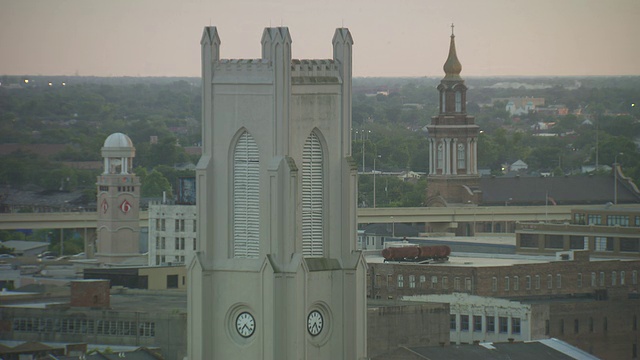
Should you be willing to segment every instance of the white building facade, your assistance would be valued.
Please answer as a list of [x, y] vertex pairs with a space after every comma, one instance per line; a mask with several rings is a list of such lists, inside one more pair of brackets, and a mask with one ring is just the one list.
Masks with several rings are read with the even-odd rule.
[[336, 29], [333, 39], [333, 58], [317, 60], [296, 60], [291, 58], [291, 38], [287, 27], [265, 28], [261, 42], [263, 55], [258, 59], [225, 60], [220, 58], [220, 40], [216, 27], [206, 27], [202, 39], [203, 105], [203, 154], [197, 166], [198, 251], [188, 266], [188, 359], [366, 359], [366, 266], [363, 256], [356, 248], [357, 167], [351, 157], [351, 58], [353, 41], [347, 28]]
[[148, 266], [156, 266], [172, 264], [185, 264], [189, 262], [197, 249], [196, 231], [197, 227], [196, 205], [174, 205], [158, 203], [159, 204], [149, 204], [148, 212], [149, 220]]
[[451, 294], [406, 296], [401, 299], [408, 301], [450, 303], [450, 342], [458, 344], [471, 344], [475, 342], [496, 342], [517, 341], [527, 341], [544, 338], [544, 329], [537, 325], [531, 325], [541, 323], [532, 318], [532, 312], [544, 311], [542, 307], [539, 311], [532, 309], [533, 305], [504, 299], [471, 295], [464, 293], [453, 293]]

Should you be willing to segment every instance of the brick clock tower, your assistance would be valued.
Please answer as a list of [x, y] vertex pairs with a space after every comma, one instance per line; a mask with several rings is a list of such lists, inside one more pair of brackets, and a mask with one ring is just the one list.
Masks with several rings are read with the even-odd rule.
[[478, 204], [481, 194], [479, 188], [479, 177], [477, 165], [477, 145], [479, 129], [472, 116], [468, 116], [466, 110], [466, 93], [467, 89], [460, 75], [462, 67], [457, 57], [454, 37], [453, 24], [448, 57], [443, 67], [445, 76], [437, 88], [439, 92], [439, 115], [432, 117], [431, 123], [428, 127], [430, 153], [427, 198], [427, 206], [447, 206], [451, 204]]
[[290, 30], [285, 27], [266, 28], [261, 36], [262, 56], [258, 59], [221, 59], [218, 33], [216, 27], [206, 27], [202, 38], [203, 106], [203, 153], [197, 168], [198, 253], [188, 265], [188, 360], [243, 359], [279, 360], [366, 359], [366, 264], [356, 245], [357, 168], [351, 156], [351, 89], [352, 39], [349, 30], [341, 27], [335, 31], [331, 45], [333, 56], [327, 59], [292, 59]]
[[140, 257], [139, 250], [139, 238], [140, 234], [139, 219], [140, 182], [138, 177], [132, 174], [132, 163], [136, 152], [131, 140], [127, 135], [120, 133], [115, 133], [107, 137], [101, 150], [104, 161], [104, 171], [97, 179], [97, 251], [95, 255], [99, 263], [118, 263], [133, 257]]

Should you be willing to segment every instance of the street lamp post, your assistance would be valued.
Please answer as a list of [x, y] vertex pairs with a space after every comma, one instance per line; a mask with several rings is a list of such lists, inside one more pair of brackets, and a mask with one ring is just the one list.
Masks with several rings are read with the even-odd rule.
[[381, 155], [377, 155], [374, 157], [373, 170], [373, 207], [376, 208], [376, 158], [381, 158]]
[[620, 156], [624, 155], [623, 153], [619, 153], [615, 155], [614, 160], [614, 204], [618, 205], [617, 204], [618, 196], [617, 188], [618, 190], [618, 166], [617, 157]]

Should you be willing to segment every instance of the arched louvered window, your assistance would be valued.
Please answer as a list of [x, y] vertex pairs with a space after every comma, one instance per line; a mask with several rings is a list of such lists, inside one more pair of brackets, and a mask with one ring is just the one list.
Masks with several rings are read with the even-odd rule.
[[442, 143], [439, 143], [437, 147], [437, 169], [443, 169], [444, 163], [444, 147]]
[[233, 258], [257, 258], [259, 254], [259, 154], [257, 144], [251, 135], [245, 131], [238, 140], [234, 149], [233, 168]]
[[461, 112], [462, 110], [462, 95], [460, 91], [456, 91], [455, 94], [455, 112]]
[[303, 255], [309, 257], [323, 257], [323, 204], [324, 192], [323, 169], [323, 150], [318, 136], [313, 132], [306, 140], [303, 151], [302, 168], [302, 227]]

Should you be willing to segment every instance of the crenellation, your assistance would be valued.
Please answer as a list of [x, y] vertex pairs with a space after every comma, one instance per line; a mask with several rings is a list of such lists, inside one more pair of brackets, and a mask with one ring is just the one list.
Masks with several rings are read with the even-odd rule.
[[338, 63], [331, 59], [317, 59], [305, 60], [293, 59], [291, 67], [291, 77], [306, 77], [315, 78], [319, 77], [330, 78], [340, 78]]

